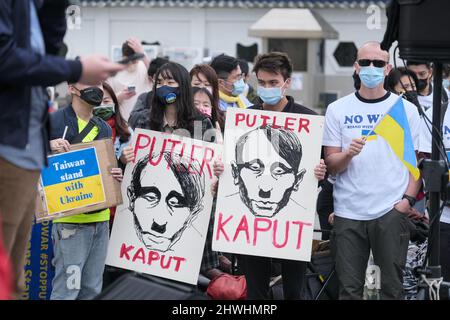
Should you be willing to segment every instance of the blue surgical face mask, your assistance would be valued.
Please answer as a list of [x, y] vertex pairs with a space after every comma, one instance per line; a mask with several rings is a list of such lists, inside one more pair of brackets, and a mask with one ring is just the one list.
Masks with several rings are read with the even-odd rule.
[[257, 88], [257, 94], [263, 101], [265, 103], [268, 105], [275, 105], [282, 99], [283, 95], [282, 88], [283, 86], [280, 87], [266, 88], [259, 86]]
[[444, 79], [442, 83], [443, 87], [443, 88], [448, 89], [449, 89], [450, 85], [450, 79]]
[[376, 87], [383, 82], [385, 77], [384, 72], [384, 68], [379, 68], [371, 66], [366, 66], [368, 67], [361, 67], [360, 71], [359, 76], [363, 85], [366, 87], [371, 89]]
[[244, 83], [243, 79], [241, 79], [233, 83], [233, 87], [232, 94], [233, 96], [237, 96], [243, 93], [245, 89], [245, 81]]

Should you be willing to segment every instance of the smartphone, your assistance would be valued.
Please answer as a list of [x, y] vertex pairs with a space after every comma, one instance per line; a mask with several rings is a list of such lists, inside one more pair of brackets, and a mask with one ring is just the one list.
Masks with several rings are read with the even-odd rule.
[[142, 60], [145, 56], [144, 54], [140, 53], [135, 53], [127, 57], [122, 60], [118, 61], [118, 63], [123, 64], [128, 64], [137, 60]]
[[127, 89], [129, 90], [127, 91], [134, 92], [135, 90], [135, 85], [129, 85]]

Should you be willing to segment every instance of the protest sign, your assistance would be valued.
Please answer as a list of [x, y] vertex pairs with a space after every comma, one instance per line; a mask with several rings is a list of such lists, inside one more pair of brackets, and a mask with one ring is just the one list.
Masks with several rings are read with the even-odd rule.
[[118, 166], [111, 138], [86, 143], [74, 144], [69, 152], [48, 156], [48, 166], [42, 170], [38, 193], [39, 198], [36, 216], [37, 221], [48, 220], [109, 208], [121, 203], [120, 183], [110, 175], [111, 168]]
[[49, 300], [52, 289], [52, 281], [56, 270], [52, 264], [52, 260], [54, 256], [53, 251], [53, 246], [51, 237], [52, 229], [52, 221], [44, 221], [41, 223], [34, 223], [32, 229], [31, 237], [27, 246], [24, 277], [25, 277], [25, 289], [21, 297], [24, 300]]
[[318, 183], [314, 175], [314, 168], [320, 161], [324, 116], [295, 114], [233, 108], [227, 110], [223, 163], [226, 169], [220, 179], [215, 219], [213, 242], [213, 250], [234, 253], [306, 261], [310, 261]]
[[220, 146], [194, 139], [147, 130], [137, 129], [134, 134], [133, 144], [136, 162], [127, 164], [122, 184], [123, 204], [117, 208], [109, 244], [106, 264], [135, 271], [193, 284], [197, 283], [212, 207], [211, 183], [216, 179], [213, 174], [213, 164], [220, 152]]

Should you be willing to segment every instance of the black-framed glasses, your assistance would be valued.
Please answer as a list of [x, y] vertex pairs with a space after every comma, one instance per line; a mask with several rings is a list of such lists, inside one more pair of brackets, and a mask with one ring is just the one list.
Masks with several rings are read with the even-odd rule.
[[360, 59], [356, 62], [362, 67], [370, 66], [371, 63], [373, 63], [373, 66], [379, 68], [385, 67], [387, 64], [387, 62], [383, 60], [376, 60], [364, 59]]

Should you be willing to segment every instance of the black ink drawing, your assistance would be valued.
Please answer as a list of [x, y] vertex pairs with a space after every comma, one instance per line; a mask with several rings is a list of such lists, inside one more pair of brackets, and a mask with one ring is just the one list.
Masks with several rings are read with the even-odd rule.
[[[299, 139], [293, 132], [280, 128], [275, 128], [269, 125], [265, 125], [246, 133], [239, 138], [236, 144], [235, 153], [235, 161], [232, 161], [231, 166], [234, 184], [238, 186], [241, 200], [248, 208], [253, 215], [260, 217], [273, 217], [289, 203], [291, 193], [297, 191], [300, 184], [306, 171], [305, 169], [300, 170], [299, 168], [302, 155], [302, 147]], [[272, 150], [269, 152], [261, 152], [258, 148], [260, 139], [267, 139], [270, 143]]]
[[[146, 156], [140, 159], [135, 166], [132, 175], [130, 186], [128, 187], [129, 209], [133, 214], [136, 233], [141, 242], [149, 249], [164, 252], [170, 250], [181, 237], [186, 228], [191, 227], [193, 222], [204, 207], [203, 201], [205, 189], [205, 178], [201, 173], [199, 163], [189, 157], [167, 151], [162, 153], [152, 155], [152, 157]], [[158, 165], [154, 165], [155, 161]]]

